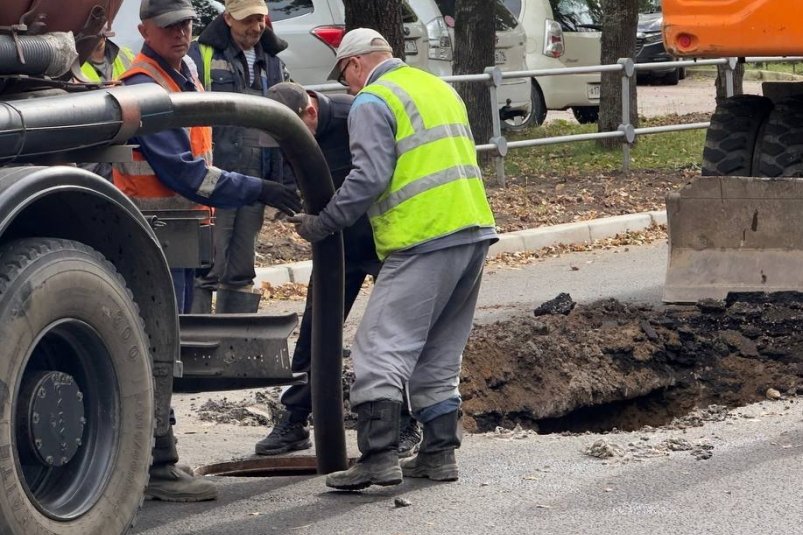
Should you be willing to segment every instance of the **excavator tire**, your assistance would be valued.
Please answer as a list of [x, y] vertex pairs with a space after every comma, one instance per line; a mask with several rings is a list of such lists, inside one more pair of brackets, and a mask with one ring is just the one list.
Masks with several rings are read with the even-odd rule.
[[49, 238], [25, 238], [0, 245], [0, 444], [0, 534], [119, 535], [129, 531], [142, 504], [153, 444], [154, 396], [149, 343], [136, 303], [119, 273], [99, 252], [79, 242]]
[[758, 150], [759, 163], [758, 168], [758, 176], [771, 177], [803, 177], [803, 97], [790, 97], [778, 102], [773, 110], [769, 115]]
[[703, 155], [702, 176], [754, 176], [754, 162], [756, 158], [756, 150], [764, 126], [773, 108], [773, 102], [764, 97], [753, 95], [740, 95], [721, 101], [712, 117], [710, 126], [707, 132]]

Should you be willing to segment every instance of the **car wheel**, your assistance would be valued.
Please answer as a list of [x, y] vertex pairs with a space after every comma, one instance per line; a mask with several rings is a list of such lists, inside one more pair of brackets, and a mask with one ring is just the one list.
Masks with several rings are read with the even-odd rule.
[[768, 98], [754, 95], [739, 95], [722, 101], [717, 107], [711, 119], [710, 127], [707, 131], [703, 155], [702, 176], [753, 176], [758, 167], [756, 155], [758, 145], [761, 141], [761, 132], [773, 108], [773, 103]]
[[665, 74], [663, 78], [663, 84], [673, 86], [678, 85], [680, 78], [680, 68], [674, 69]]
[[683, 67], [678, 69], [679, 73], [679, 79], [682, 80], [686, 79], [687, 75], [687, 72], [685, 67]]
[[537, 83], [533, 83], [531, 89], [531, 103], [530, 112], [526, 115], [522, 117], [518, 117], [502, 121], [502, 128], [509, 132], [518, 132], [533, 126], [540, 126], [545, 120], [547, 113], [544, 97]]
[[577, 121], [581, 124], [589, 124], [598, 122], [599, 114], [599, 107], [595, 106], [578, 106], [571, 109]]
[[0, 533], [66, 533], [88, 535], [122, 534], [128, 531], [141, 505], [150, 466], [154, 416], [153, 387], [149, 342], [137, 307], [121, 276], [100, 253], [78, 242], [46, 238], [26, 238], [0, 246], [0, 444], [5, 444], [0, 460]]

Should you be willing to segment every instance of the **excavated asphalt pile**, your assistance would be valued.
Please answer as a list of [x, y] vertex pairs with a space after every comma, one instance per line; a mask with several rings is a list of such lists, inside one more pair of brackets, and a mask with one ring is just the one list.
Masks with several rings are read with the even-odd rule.
[[803, 294], [789, 292], [772, 294], [732, 294], [724, 301], [703, 301], [694, 306], [649, 307], [604, 300], [586, 306], [576, 305], [565, 293], [535, 309], [534, 315], [476, 327], [465, 351], [461, 391], [464, 397], [464, 425], [468, 431], [490, 431], [498, 426], [509, 428], [520, 425], [543, 433], [624, 430], [668, 424], [698, 408], [734, 407], [763, 399], [794, 396], [803, 391], [803, 331]]
[[[765, 399], [781, 399], [803, 393], [803, 294], [791, 293], [730, 295], [726, 301], [703, 301], [694, 306], [651, 307], [604, 300], [588, 305], [578, 305], [565, 293], [535, 308], [533, 315], [475, 327], [464, 355], [461, 391], [464, 399], [464, 428], [472, 433], [517, 428], [541, 433], [630, 430], [661, 426], [688, 427], [727, 417], [729, 408]], [[278, 387], [258, 392], [254, 399], [242, 401], [208, 401], [196, 409], [202, 420], [264, 426], [274, 424], [281, 416]], [[347, 428], [354, 426], [354, 415], [349, 411], [348, 392], [353, 375], [349, 359], [344, 361], [344, 410]]]

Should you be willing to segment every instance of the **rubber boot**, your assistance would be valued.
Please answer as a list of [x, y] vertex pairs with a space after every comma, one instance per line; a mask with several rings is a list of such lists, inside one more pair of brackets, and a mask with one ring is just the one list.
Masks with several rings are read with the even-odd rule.
[[213, 290], [196, 286], [193, 289], [192, 303], [190, 310], [190, 314], [212, 314], [212, 291]]
[[242, 313], [254, 313], [258, 312], [259, 304], [262, 296], [261, 293], [255, 293], [249, 290], [242, 291], [225, 289], [219, 289], [217, 292], [217, 299], [215, 309], [215, 314]]
[[456, 411], [442, 415], [424, 424], [423, 429], [423, 438], [417, 455], [410, 459], [406, 459], [400, 462], [404, 477], [423, 478], [428, 478], [435, 481], [456, 481], [458, 477], [458, 470], [454, 451], [461, 445], [461, 433], [459, 429], [459, 411]]
[[326, 478], [326, 486], [341, 490], [359, 490], [373, 485], [388, 486], [397, 485], [402, 482], [402, 472], [400, 468], [398, 454], [400, 401], [380, 400], [361, 404], [354, 408], [358, 416], [357, 423], [358, 445], [362, 454], [355, 464], [347, 470], [333, 473]]
[[211, 482], [191, 475], [181, 465], [177, 465], [178, 457], [172, 425], [167, 435], [155, 438], [155, 444], [153, 450], [153, 463], [150, 469], [150, 479], [145, 491], [145, 498], [173, 502], [195, 502], [213, 500], [217, 498], [217, 490]]

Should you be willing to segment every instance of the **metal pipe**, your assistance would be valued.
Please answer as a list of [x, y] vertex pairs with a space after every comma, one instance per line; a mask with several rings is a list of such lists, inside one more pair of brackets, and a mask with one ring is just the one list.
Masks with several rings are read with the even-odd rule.
[[[293, 168], [308, 213], [318, 213], [327, 203], [335, 191], [326, 162], [315, 140], [298, 116], [282, 105], [262, 97], [229, 93], [168, 93], [156, 84], [142, 84], [76, 94], [0, 103], [0, 161], [42, 161], [42, 157], [61, 153], [62, 161], [69, 158], [68, 151], [93, 146], [108, 145], [117, 140], [167, 129], [204, 125], [237, 125], [264, 130], [277, 140]], [[315, 422], [315, 437], [319, 472], [326, 473], [347, 468], [341, 383], [342, 367], [343, 280], [344, 275], [342, 238], [339, 233], [312, 245], [314, 270], [312, 364], [312, 405]]]

